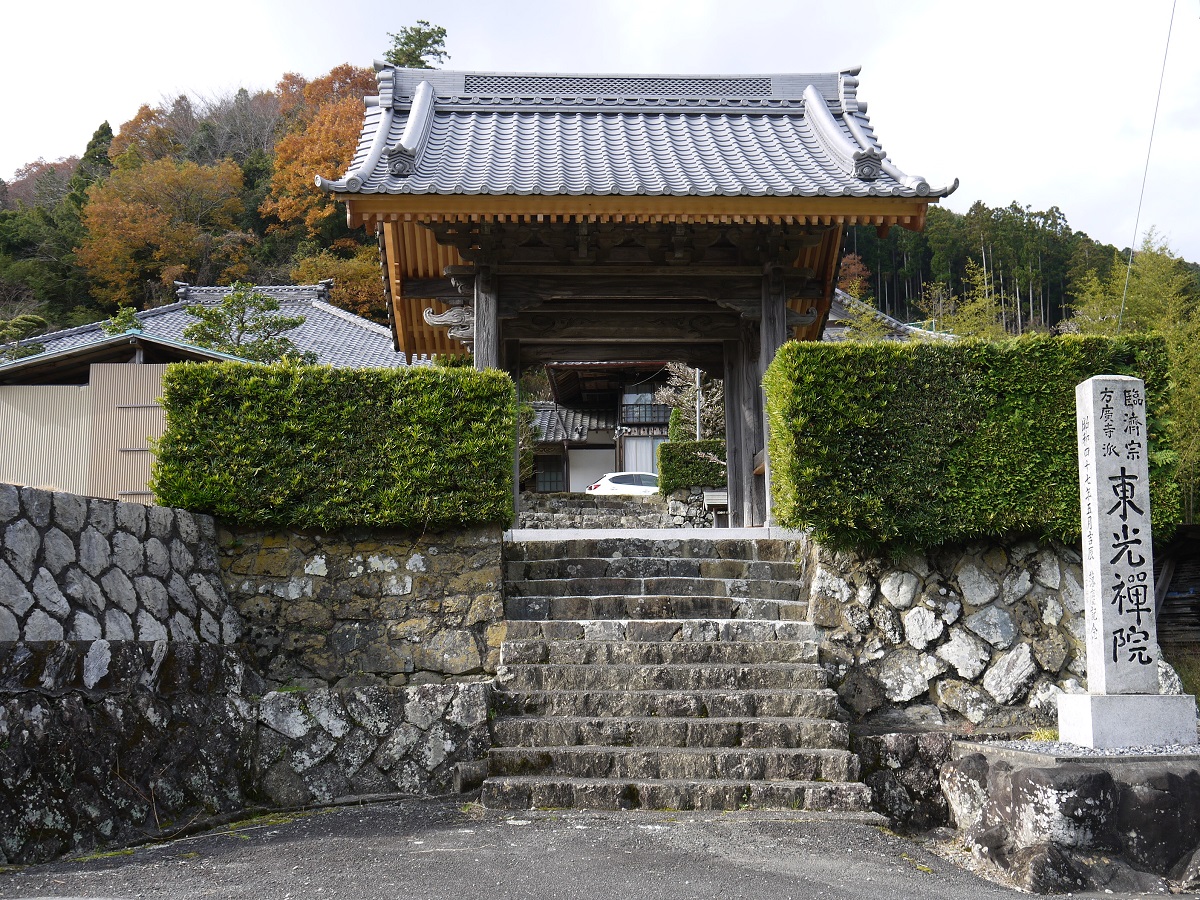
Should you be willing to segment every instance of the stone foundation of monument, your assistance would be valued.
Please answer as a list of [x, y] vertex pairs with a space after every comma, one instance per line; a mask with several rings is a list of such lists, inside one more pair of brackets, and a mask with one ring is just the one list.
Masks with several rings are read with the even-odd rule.
[[1195, 698], [1189, 695], [1145, 695], [1117, 694], [1106, 695], [1080, 694], [1058, 697], [1060, 741], [1098, 749], [1109, 749], [1144, 746], [1195, 745], [1197, 741], [1197, 720]]

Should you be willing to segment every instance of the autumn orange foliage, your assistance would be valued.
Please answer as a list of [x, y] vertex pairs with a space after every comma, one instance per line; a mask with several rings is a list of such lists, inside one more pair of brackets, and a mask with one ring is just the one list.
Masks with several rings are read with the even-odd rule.
[[330, 300], [335, 305], [381, 323], [386, 321], [385, 301], [380, 274], [380, 265], [376, 245], [360, 246], [351, 258], [345, 258], [325, 249], [318, 254], [302, 259], [289, 274], [294, 283], [311, 284], [329, 278], [335, 279]]
[[329, 194], [315, 186], [314, 177], [319, 174], [329, 178], [339, 178], [353, 158], [362, 122], [362, 100], [349, 97], [320, 106], [306, 129], [289, 133], [275, 144], [275, 165], [270, 194], [260, 207], [262, 214], [275, 217], [285, 226], [304, 225], [312, 235], [318, 233], [324, 223], [338, 212], [337, 205]]
[[93, 280], [99, 300], [131, 305], [145, 299], [145, 282], [157, 280], [168, 290], [175, 279], [205, 284], [231, 281], [247, 273], [247, 252], [256, 237], [238, 229], [236, 218], [242, 211], [243, 174], [236, 163], [228, 159], [212, 167], [160, 158], [135, 169], [116, 169], [106, 181], [91, 186], [83, 218], [88, 233], [76, 257]]

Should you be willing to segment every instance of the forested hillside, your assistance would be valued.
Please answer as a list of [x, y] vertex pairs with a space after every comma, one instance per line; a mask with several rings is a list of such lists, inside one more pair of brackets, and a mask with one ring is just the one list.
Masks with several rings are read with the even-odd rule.
[[[373, 70], [343, 64], [315, 80], [285, 73], [273, 89], [210, 97], [180, 96], [149, 103], [115, 130], [103, 122], [78, 157], [29, 163], [0, 185], [0, 322], [2, 338], [106, 318], [123, 306], [142, 308], [174, 301], [173, 281], [201, 284], [310, 282], [335, 278], [334, 302], [378, 320], [384, 313], [374, 236], [363, 229], [347, 230], [343, 209], [313, 185], [313, 175], [341, 175], [354, 149], [363, 111], [362, 98], [377, 91]], [[895, 227], [882, 237], [873, 227], [851, 228], [847, 234], [841, 284], [902, 321], [936, 319], [936, 327], [984, 336], [1061, 327], [1074, 311], [1111, 293], [1113, 271], [1123, 274], [1126, 251], [1098, 243], [1070, 226], [1062, 210], [1035, 211], [1015, 203], [995, 210], [977, 202], [965, 215], [932, 206], [924, 233]], [[445, 30], [423, 21], [392, 34], [388, 60], [403, 65], [435, 66], [445, 60]], [[1185, 293], [1195, 297], [1198, 267], [1174, 260], [1169, 264], [1185, 276]], [[1152, 238], [1148, 250], [1172, 261], [1169, 249]]]
[[[923, 233], [894, 227], [882, 238], [874, 227], [854, 227], [847, 236], [840, 286], [902, 321], [926, 320], [939, 329], [983, 336], [1016, 335], [1058, 327], [1117, 275], [1123, 283], [1130, 250], [1100, 243], [1071, 227], [1059, 207], [1037, 212], [1015, 202], [1006, 207], [990, 208], [978, 201], [963, 215], [932, 205]], [[1152, 230], [1135, 257], [1146, 251], [1166, 258], [1191, 285], [1193, 296], [1200, 296], [1200, 265], [1176, 259], [1167, 245]]]
[[[101, 320], [127, 305], [141, 309], [174, 301], [173, 281], [203, 284], [312, 282], [335, 278], [334, 303], [381, 321], [385, 315], [373, 234], [346, 228], [344, 210], [313, 185], [313, 175], [340, 176], [354, 150], [362, 120], [363, 97], [378, 92], [374, 70], [344, 64], [313, 80], [286, 72], [273, 89], [202, 98], [185, 95], [145, 104], [114, 132], [108, 122], [101, 123], [81, 155], [51, 162], [40, 159], [21, 168], [10, 181], [0, 180], [0, 343], [43, 330]], [[445, 60], [445, 29], [421, 21], [394, 34], [386, 58], [399, 66], [429, 67]]]

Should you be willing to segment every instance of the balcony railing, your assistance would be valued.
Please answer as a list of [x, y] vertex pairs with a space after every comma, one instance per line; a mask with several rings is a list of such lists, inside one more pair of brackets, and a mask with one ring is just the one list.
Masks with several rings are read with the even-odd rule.
[[670, 420], [671, 406], [664, 404], [623, 404], [621, 408], [621, 424], [666, 424]]

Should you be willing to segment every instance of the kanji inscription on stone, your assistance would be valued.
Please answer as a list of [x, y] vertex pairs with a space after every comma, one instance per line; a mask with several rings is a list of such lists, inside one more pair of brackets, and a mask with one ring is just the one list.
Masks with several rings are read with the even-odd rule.
[[1078, 385], [1076, 391], [1086, 629], [1088, 690], [1090, 694], [1158, 694], [1158, 651], [1155, 621], [1155, 598], [1146, 441], [1146, 397], [1144, 381], [1130, 377], [1105, 375], [1092, 378]]

